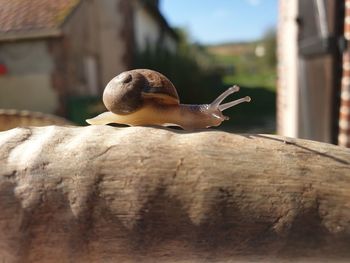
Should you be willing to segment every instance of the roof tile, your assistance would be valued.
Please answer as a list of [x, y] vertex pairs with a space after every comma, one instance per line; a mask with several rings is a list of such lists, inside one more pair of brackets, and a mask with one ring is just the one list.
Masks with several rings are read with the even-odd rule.
[[35, 31], [55, 29], [59, 28], [71, 12], [78, 4], [81, 0], [0, 0], [0, 35], [5, 35], [8, 33], [12, 33], [16, 32], [18, 33], [31, 31]]

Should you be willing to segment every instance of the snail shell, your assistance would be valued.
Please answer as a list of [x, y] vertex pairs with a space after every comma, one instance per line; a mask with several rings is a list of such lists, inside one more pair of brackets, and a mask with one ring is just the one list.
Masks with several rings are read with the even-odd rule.
[[148, 101], [152, 101], [158, 104], [179, 105], [179, 97], [175, 88], [171, 81], [159, 72], [147, 69], [137, 69], [124, 72], [112, 79], [107, 85], [103, 94], [103, 102], [108, 110], [116, 114], [125, 115], [134, 112], [142, 107]]

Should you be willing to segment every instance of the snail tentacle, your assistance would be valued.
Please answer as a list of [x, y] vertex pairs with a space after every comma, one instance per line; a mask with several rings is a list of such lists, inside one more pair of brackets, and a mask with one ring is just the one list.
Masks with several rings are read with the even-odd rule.
[[220, 105], [221, 102], [230, 95], [234, 93], [239, 91], [241, 89], [236, 85], [233, 86], [229, 88], [215, 99], [210, 105], [209, 108], [215, 111], [215, 110], [219, 110], [221, 112], [229, 108], [244, 102], [250, 102], [251, 100], [252, 99], [248, 96], [223, 104]]
[[218, 107], [220, 111], [223, 111], [229, 108], [244, 102], [250, 102], [251, 100], [252, 99], [248, 96], [246, 96], [246, 97], [235, 100], [234, 101], [223, 104]]
[[210, 104], [212, 106], [210, 107], [214, 107], [217, 108], [222, 101], [227, 97], [232, 94], [239, 91], [240, 90], [239, 86], [235, 85], [231, 87], [230, 87], [224, 92], [220, 95]]

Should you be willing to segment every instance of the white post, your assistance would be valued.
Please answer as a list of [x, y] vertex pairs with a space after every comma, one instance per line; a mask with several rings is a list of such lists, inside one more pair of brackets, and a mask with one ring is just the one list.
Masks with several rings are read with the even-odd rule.
[[277, 110], [278, 134], [291, 137], [298, 137], [298, 80], [297, 67], [298, 63], [297, 38], [297, 25], [298, 5], [298, 1], [280, 0], [279, 3], [279, 17], [277, 38], [278, 44], [278, 83]]

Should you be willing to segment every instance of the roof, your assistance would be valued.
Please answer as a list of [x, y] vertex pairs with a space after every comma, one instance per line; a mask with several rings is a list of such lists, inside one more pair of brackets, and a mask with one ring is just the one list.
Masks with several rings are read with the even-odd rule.
[[60, 35], [60, 27], [78, 4], [82, 0], [0, 0], [0, 40], [4, 40], [44, 37]]

